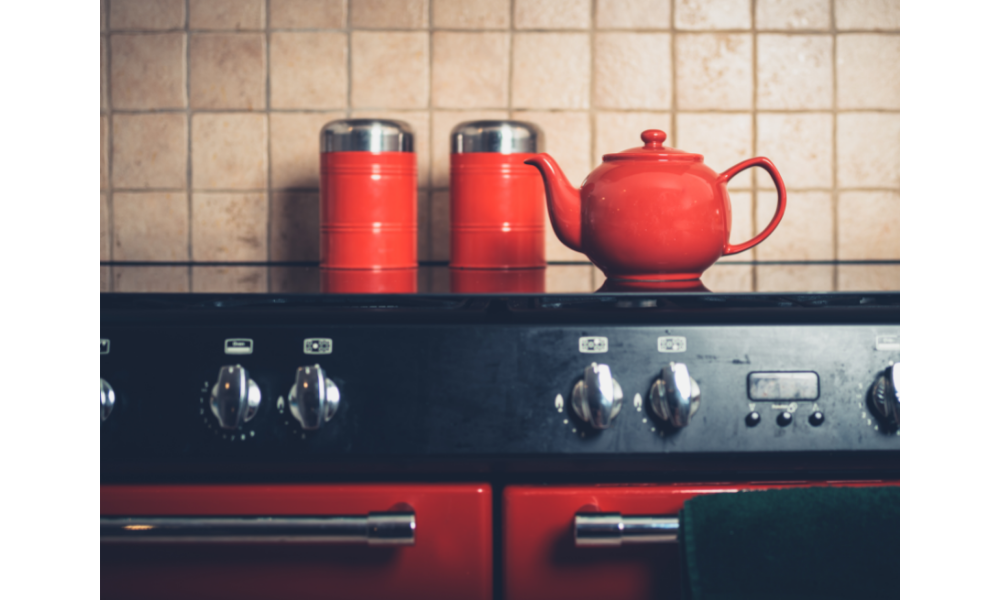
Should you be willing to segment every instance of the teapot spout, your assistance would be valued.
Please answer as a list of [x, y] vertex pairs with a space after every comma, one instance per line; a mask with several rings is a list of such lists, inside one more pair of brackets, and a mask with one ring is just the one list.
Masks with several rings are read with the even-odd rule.
[[540, 173], [543, 180], [549, 215], [555, 232], [559, 240], [574, 251], [581, 252], [581, 201], [580, 190], [573, 187], [553, 158], [545, 152], [533, 156], [524, 163], [535, 167]]

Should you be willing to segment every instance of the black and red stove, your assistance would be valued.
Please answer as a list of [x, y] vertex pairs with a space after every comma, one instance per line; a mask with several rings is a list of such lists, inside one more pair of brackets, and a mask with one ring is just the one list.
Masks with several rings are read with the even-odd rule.
[[451, 295], [101, 294], [101, 485], [102, 597], [367, 598], [670, 598], [680, 594], [676, 515], [687, 499], [703, 494], [807, 486], [899, 485], [900, 295], [894, 293], [741, 294], [622, 293], [618, 294]]

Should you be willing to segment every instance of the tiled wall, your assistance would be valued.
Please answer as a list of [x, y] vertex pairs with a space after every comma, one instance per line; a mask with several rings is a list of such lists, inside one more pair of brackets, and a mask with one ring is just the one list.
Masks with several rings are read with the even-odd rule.
[[[443, 264], [448, 258], [448, 135], [459, 121], [487, 118], [521, 118], [541, 125], [549, 151], [577, 184], [599, 163], [603, 154], [639, 145], [639, 132], [654, 127], [668, 132], [668, 145], [704, 154], [708, 165], [718, 172], [745, 158], [761, 154], [775, 161], [789, 189], [787, 213], [775, 234], [756, 249], [724, 260], [705, 275], [706, 285], [716, 291], [899, 289], [899, 53], [899, 1], [887, 0], [101, 0], [101, 236], [102, 290], [157, 289], [206, 291], [218, 289], [282, 290], [288, 277], [254, 266], [176, 266], [176, 277], [124, 263], [305, 263], [318, 261], [318, 130], [336, 118], [378, 116], [406, 120], [415, 130], [420, 173], [419, 259]], [[730, 185], [734, 211], [733, 242], [748, 239], [769, 221], [777, 198], [764, 173], [743, 172]], [[549, 230], [547, 248], [550, 291], [591, 291], [604, 279], [583, 257], [561, 245]]]

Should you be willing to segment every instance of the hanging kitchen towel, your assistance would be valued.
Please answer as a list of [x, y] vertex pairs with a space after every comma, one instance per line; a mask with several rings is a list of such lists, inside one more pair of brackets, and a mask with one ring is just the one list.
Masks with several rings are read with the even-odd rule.
[[687, 501], [681, 513], [680, 539], [686, 596], [692, 600], [825, 599], [898, 598], [900, 593], [900, 489], [896, 486], [858, 488], [834, 487], [789, 489], [701, 495]]

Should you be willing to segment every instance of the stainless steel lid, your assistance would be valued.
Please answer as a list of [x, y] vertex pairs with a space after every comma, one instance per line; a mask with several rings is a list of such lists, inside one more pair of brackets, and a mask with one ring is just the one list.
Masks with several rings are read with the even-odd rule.
[[321, 130], [320, 143], [321, 153], [348, 151], [387, 152], [414, 152], [413, 133], [409, 125], [402, 121], [383, 119], [345, 119], [328, 122]]
[[484, 120], [459, 123], [451, 132], [451, 153], [474, 153], [491, 152], [508, 154], [513, 153], [532, 153], [544, 151], [544, 135], [537, 125], [527, 122], [504, 120]]

